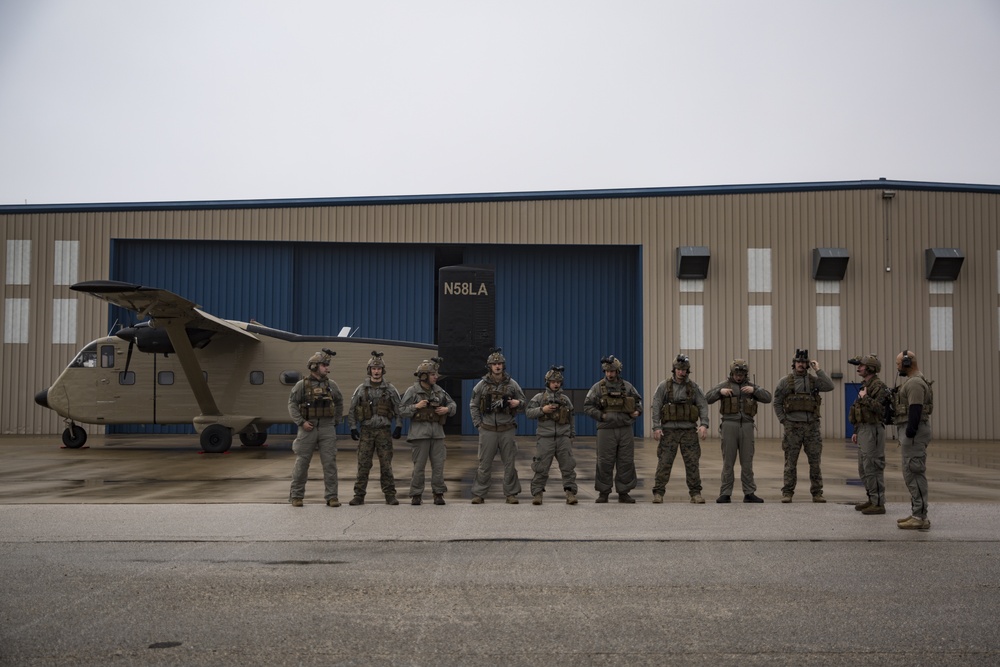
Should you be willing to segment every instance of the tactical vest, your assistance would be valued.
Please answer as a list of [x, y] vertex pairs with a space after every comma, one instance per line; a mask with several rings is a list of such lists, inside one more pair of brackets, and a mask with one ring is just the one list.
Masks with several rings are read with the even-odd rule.
[[[925, 399], [922, 409], [920, 422], [923, 423], [927, 421], [933, 410], [933, 381], [923, 378], [927, 388]], [[907, 423], [909, 416], [908, 412], [909, 408], [908, 404], [904, 403], [902, 397], [902, 392], [895, 392], [896, 424]]]
[[543, 404], [558, 404], [559, 409], [550, 414], [543, 412], [539, 418], [540, 421], [551, 421], [558, 425], [568, 425], [571, 421], [571, 411], [560, 399], [561, 397], [554, 396], [545, 400]]
[[620, 412], [630, 414], [636, 410], [635, 401], [635, 397], [626, 394], [624, 384], [621, 390], [610, 391], [606, 380], [601, 380], [599, 385], [601, 394], [600, 405], [602, 411], [607, 412]]
[[758, 408], [758, 402], [752, 396], [746, 397], [738, 390], [730, 396], [723, 397], [720, 406], [720, 413], [724, 415], [731, 414], [738, 414], [741, 412], [748, 417], [752, 418], [756, 415]]
[[[822, 399], [818, 392], [813, 390], [814, 380], [806, 373], [805, 377], [807, 392], [803, 393], [797, 392], [788, 394], [784, 397], [783, 406], [786, 413], [799, 411], [812, 412], [819, 416]], [[797, 385], [795, 373], [790, 373], [786, 379], [786, 383], [793, 388]]]
[[445, 424], [447, 420], [447, 415], [439, 415], [435, 413], [435, 409], [443, 404], [437, 397], [432, 395], [428, 400], [428, 406], [416, 409], [414, 414], [412, 420], [418, 422], [436, 422], [441, 424]]
[[479, 406], [480, 412], [484, 414], [495, 413], [512, 413], [511, 409], [507, 404], [513, 393], [507, 380], [498, 385], [491, 382], [486, 382], [486, 388], [480, 396]]
[[298, 405], [300, 413], [305, 420], [317, 418], [339, 418], [334, 400], [332, 389], [328, 380], [318, 381], [308, 378], [304, 381], [302, 402]]
[[852, 425], [865, 424], [878, 424], [883, 422], [884, 412], [882, 405], [883, 394], [886, 390], [886, 385], [877, 378], [866, 386], [866, 395], [865, 399], [858, 398], [851, 406], [849, 414], [849, 420]]
[[672, 379], [667, 381], [667, 385], [666, 400], [661, 408], [661, 422], [673, 421], [690, 422], [698, 422], [700, 416], [700, 412], [695, 402], [693, 391], [688, 390], [688, 396], [683, 400], [679, 402], [675, 402], [673, 398], [674, 382]]
[[388, 389], [383, 389], [379, 396], [377, 402], [372, 400], [370, 394], [371, 387], [367, 385], [364, 388], [364, 394], [362, 399], [357, 405], [355, 409], [355, 417], [360, 423], [369, 420], [375, 415], [387, 418], [394, 417], [393, 407]]

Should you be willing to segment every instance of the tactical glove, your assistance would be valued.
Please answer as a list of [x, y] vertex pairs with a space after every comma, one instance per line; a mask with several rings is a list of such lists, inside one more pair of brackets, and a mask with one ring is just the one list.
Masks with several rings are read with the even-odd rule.
[[394, 430], [392, 434], [392, 438], [398, 440], [401, 436], [402, 431], [401, 426], [397, 426]]
[[360, 438], [360, 434], [358, 430], [356, 429], [351, 429], [350, 435], [353, 440], [358, 441]]

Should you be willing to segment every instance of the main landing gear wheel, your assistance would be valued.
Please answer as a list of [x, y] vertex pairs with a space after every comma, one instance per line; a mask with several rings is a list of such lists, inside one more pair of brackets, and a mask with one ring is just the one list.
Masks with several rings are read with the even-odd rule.
[[200, 435], [200, 443], [204, 452], [209, 453], [224, 453], [230, 449], [232, 442], [232, 430], [219, 424], [212, 424], [204, 429]]
[[268, 438], [268, 432], [255, 432], [253, 433], [240, 433], [239, 436], [241, 443], [245, 446], [262, 446]]
[[78, 425], [74, 424], [65, 429], [62, 434], [62, 441], [65, 447], [74, 449], [82, 447], [87, 440], [87, 434], [85, 430]]

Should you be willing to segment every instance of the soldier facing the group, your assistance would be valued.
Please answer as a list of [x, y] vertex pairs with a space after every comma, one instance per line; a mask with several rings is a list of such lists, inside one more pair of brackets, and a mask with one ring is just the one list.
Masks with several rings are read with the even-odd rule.
[[701, 504], [705, 502], [701, 494], [702, 488], [699, 465], [701, 451], [699, 439], [707, 438], [709, 419], [706, 398], [700, 387], [690, 379], [690, 359], [680, 353], [673, 362], [671, 376], [658, 385], [651, 402], [653, 437], [658, 442], [657, 455], [658, 461], [653, 489], [653, 503], [662, 503], [674, 460], [679, 449], [685, 465], [685, 476], [691, 503]]
[[[353, 395], [347, 418], [353, 440], [358, 441], [358, 469], [353, 498], [348, 504], [354, 506], [364, 504], [369, 475], [373, 461], [373, 454], [377, 454], [380, 467], [380, 482], [386, 504], [398, 505], [392, 468], [393, 448], [392, 439], [400, 439], [402, 419], [399, 415], [400, 395], [394, 386], [384, 378], [385, 368], [382, 352], [373, 351], [366, 370], [367, 377], [356, 389]], [[389, 435], [395, 421], [395, 429]]]
[[531, 486], [533, 505], [541, 505], [553, 458], [557, 460], [560, 471], [567, 504], [577, 505], [576, 463], [572, 453], [572, 441], [575, 436], [574, 411], [573, 402], [562, 392], [564, 366], [551, 366], [544, 378], [546, 388], [531, 399], [527, 405], [526, 417], [538, 420], [536, 448], [536, 453], [532, 463], [533, 476]]
[[919, 368], [916, 356], [912, 351], [905, 349], [896, 358], [897, 372], [904, 379], [895, 395], [895, 406], [894, 419], [901, 449], [903, 478], [911, 497], [911, 515], [897, 520], [898, 527], [904, 529], [925, 530], [931, 528], [928, 516], [928, 489], [926, 475], [926, 454], [931, 438], [930, 416], [933, 410], [933, 395], [932, 382], [927, 380]]
[[849, 420], [854, 429], [851, 441], [858, 445], [858, 463], [859, 477], [863, 482], [867, 496], [866, 500], [855, 505], [855, 509], [866, 515], [885, 515], [885, 484], [884, 479], [885, 457], [885, 404], [890, 391], [878, 375], [881, 370], [881, 362], [875, 354], [852, 357], [847, 363], [857, 366], [857, 374], [862, 380], [858, 396], [849, 411]]

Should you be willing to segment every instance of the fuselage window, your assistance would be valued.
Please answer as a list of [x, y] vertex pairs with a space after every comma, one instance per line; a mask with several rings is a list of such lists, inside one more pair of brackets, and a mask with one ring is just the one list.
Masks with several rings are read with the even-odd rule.
[[123, 371], [119, 373], [119, 385], [135, 385], [135, 371]]
[[262, 385], [264, 382], [264, 373], [261, 371], [252, 371], [249, 376], [250, 384], [255, 385]]
[[293, 385], [297, 383], [301, 377], [299, 371], [283, 371], [280, 375], [280, 382], [285, 385]]
[[157, 376], [157, 380], [158, 384], [163, 385], [170, 385], [174, 384], [174, 371], [160, 371]]
[[115, 347], [111, 345], [103, 345], [101, 348], [101, 368], [113, 368], [115, 365]]
[[86, 347], [81, 351], [70, 365], [70, 367], [79, 368], [95, 368], [97, 365], [97, 346], [92, 344]]

